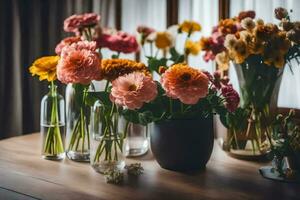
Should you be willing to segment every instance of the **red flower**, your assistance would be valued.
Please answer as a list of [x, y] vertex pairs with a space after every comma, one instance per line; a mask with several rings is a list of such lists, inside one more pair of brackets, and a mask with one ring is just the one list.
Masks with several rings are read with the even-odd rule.
[[106, 47], [113, 51], [115, 51], [125, 53], [132, 53], [138, 51], [138, 49], [139, 47], [136, 39], [135, 36], [129, 34], [121, 31], [120, 31], [115, 34], [108, 34], [104, 33], [99, 37], [98, 41], [97, 41], [100, 47]]

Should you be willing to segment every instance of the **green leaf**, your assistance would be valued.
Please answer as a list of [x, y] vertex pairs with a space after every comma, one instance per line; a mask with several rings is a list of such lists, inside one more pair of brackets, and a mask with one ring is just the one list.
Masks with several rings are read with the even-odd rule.
[[176, 51], [175, 47], [172, 47], [170, 50], [171, 57], [170, 60], [174, 61], [174, 64], [183, 62], [184, 60], [184, 55], [181, 54]]
[[107, 92], [101, 91], [103, 92], [88, 92], [88, 94], [86, 98], [86, 104], [90, 106], [93, 106], [96, 101], [99, 100], [105, 105], [107, 106], [111, 106], [112, 104], [112, 103], [109, 98], [109, 93]]
[[154, 57], [148, 57], [148, 66], [150, 71], [152, 72], [156, 71], [157, 72], [159, 71], [159, 67], [162, 66], [166, 66], [168, 60], [165, 58], [158, 59]]

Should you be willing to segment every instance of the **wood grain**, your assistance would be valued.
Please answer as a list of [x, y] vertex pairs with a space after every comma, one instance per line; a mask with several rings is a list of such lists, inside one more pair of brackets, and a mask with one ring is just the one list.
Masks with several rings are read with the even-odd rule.
[[126, 163], [137, 162], [141, 162], [145, 170], [144, 174], [137, 178], [131, 177], [126, 177], [123, 185], [116, 185], [106, 184], [102, 175], [97, 173], [90, 167], [88, 163], [78, 163], [70, 161], [66, 159], [60, 162], [43, 160], [40, 155], [40, 138], [39, 134], [34, 134], [7, 139], [0, 141], [0, 199], [27, 199], [60, 199], [58, 200], [70, 199], [74, 200], [81, 199], [105, 199], [110, 200], [119, 199], [124, 200], [147, 199], [151, 200], [158, 199], [170, 200], [179, 199], [252, 199], [300, 199], [300, 186], [296, 184], [289, 184], [267, 180], [261, 177], [258, 172], [258, 168], [268, 163], [256, 163], [238, 160], [228, 157], [216, 144], [212, 157], [207, 166], [207, 170], [200, 172], [187, 174], [174, 172], [162, 169], [155, 161], [150, 153], [140, 159], [128, 159]]

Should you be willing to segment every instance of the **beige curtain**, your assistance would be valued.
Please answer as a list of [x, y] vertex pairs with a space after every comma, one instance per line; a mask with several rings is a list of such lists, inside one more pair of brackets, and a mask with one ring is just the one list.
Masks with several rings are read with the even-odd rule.
[[[1, 0], [0, 3], [0, 90], [0, 139], [3, 138], [34, 132], [39, 130], [40, 106], [41, 97], [47, 93], [47, 82], [39, 82], [37, 78], [31, 77], [28, 71], [28, 67], [36, 58], [47, 55], [53, 55], [55, 46], [64, 37], [68, 35], [63, 32], [63, 20], [68, 16], [75, 13], [94, 12], [101, 14], [102, 18], [102, 25], [114, 26], [114, 1], [108, 0]], [[64, 93], [62, 89], [61, 94]]]

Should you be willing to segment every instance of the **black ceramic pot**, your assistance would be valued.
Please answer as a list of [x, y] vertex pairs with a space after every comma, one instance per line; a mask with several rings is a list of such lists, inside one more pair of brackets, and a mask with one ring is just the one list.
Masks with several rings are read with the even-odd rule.
[[214, 139], [213, 128], [213, 121], [212, 117], [208, 118], [203, 118], [180, 120], [172, 120], [158, 123], [154, 123], [151, 132], [151, 149], [155, 158], [161, 167], [167, 169], [177, 171], [194, 171], [204, 169], [210, 157], [212, 152]]

